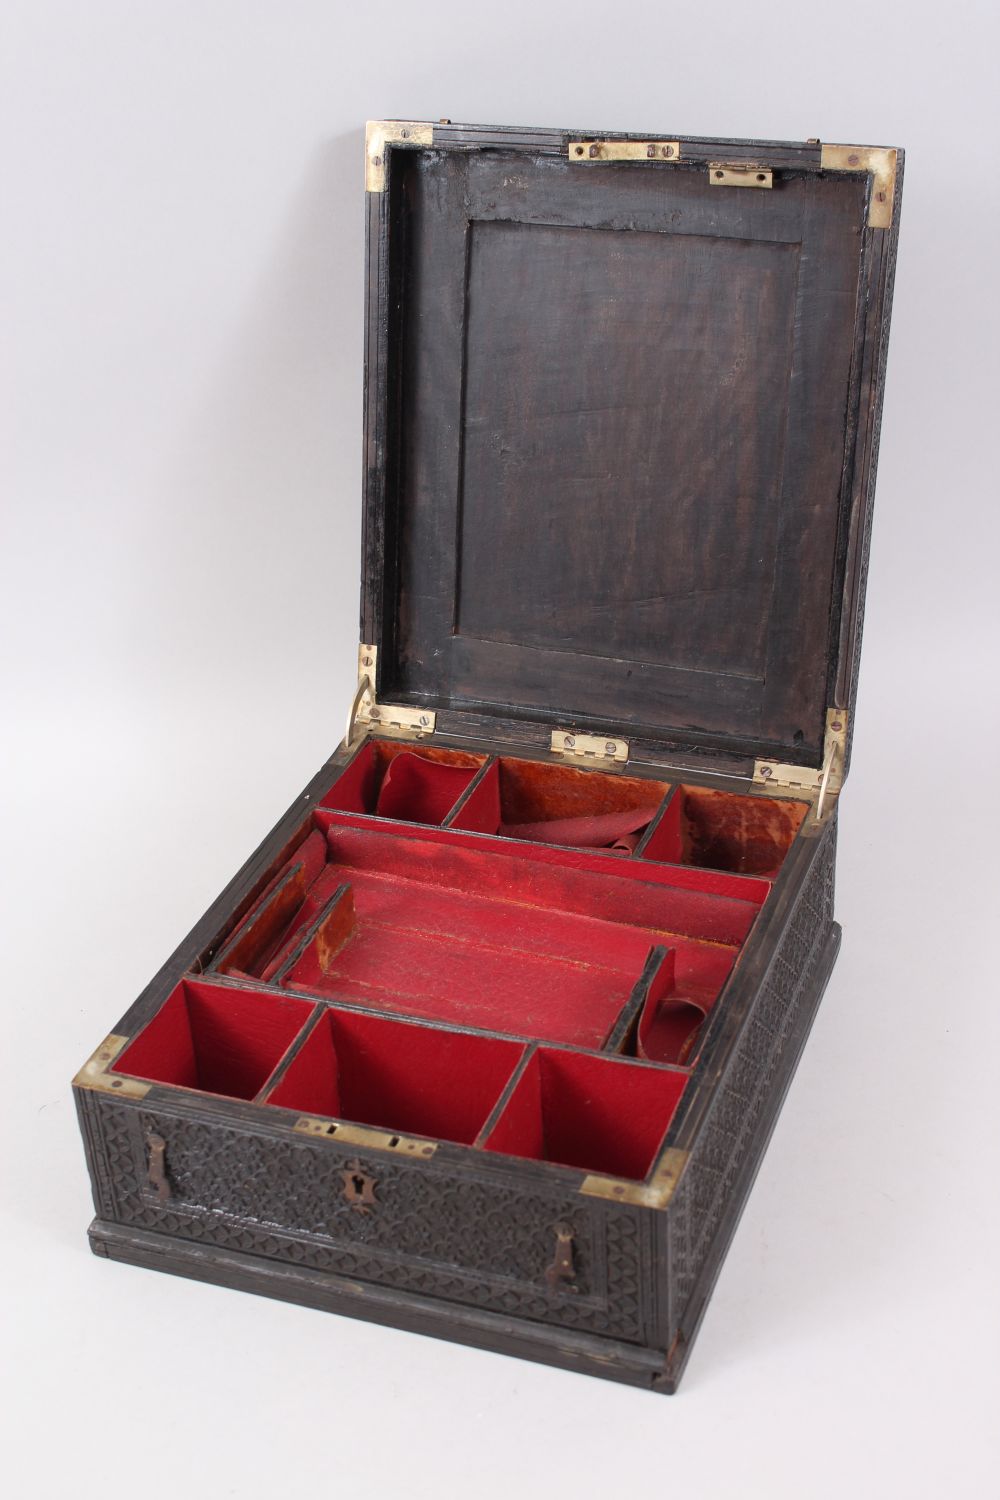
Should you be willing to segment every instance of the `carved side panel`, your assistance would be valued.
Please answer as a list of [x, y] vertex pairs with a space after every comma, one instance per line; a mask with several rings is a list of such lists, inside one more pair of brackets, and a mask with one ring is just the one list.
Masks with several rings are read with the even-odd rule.
[[835, 831], [830, 830], [813, 865], [790, 922], [713, 1102], [669, 1210], [670, 1303], [672, 1328], [688, 1327], [685, 1313], [728, 1206], [736, 1179], [748, 1162], [748, 1153], [769, 1101], [776, 1074], [784, 1058], [786, 1043], [805, 1007], [814, 1001], [818, 975], [833, 915]]

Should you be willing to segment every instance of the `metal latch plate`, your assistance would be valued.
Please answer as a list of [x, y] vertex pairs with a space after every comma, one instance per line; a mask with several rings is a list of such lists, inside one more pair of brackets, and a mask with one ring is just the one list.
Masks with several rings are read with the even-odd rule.
[[568, 155], [571, 162], [584, 163], [589, 161], [676, 162], [680, 155], [680, 143], [676, 141], [591, 140], [587, 141], [569, 141]]
[[773, 176], [772, 169], [756, 163], [725, 163], [715, 162], [708, 165], [709, 179], [712, 186], [769, 189], [773, 187]]

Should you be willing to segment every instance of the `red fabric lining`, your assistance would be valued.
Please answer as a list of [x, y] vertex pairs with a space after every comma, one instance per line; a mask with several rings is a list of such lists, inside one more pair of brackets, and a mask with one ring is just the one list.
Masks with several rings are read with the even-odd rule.
[[777, 875], [809, 808], [803, 803], [743, 795], [705, 788], [678, 786], [642, 854], [645, 859], [668, 861], [772, 879]]
[[335, 830], [355, 829], [395, 844], [398, 851], [396, 858], [402, 864], [408, 860], [407, 844], [411, 841], [479, 852], [486, 855], [550, 865], [567, 870], [588, 871], [605, 877], [612, 871], [614, 876], [714, 896], [731, 897], [761, 906], [772, 887], [768, 879], [688, 866], [648, 862], [642, 859], [612, 862], [605, 851], [561, 848], [544, 844], [492, 838], [454, 826], [434, 828], [378, 821], [347, 812], [318, 809], [315, 815], [315, 824], [329, 835]]
[[312, 1013], [314, 1007], [302, 1000], [281, 995], [271, 995], [184, 980], [113, 1065], [112, 1071], [229, 1097], [251, 1099], [258, 1093]]
[[645, 1178], [686, 1084], [686, 1074], [639, 1063], [540, 1048], [530, 1060], [497, 1122], [483, 1144], [489, 1151], [556, 1162], [588, 1171], [636, 1179]]
[[[466, 896], [396, 876], [330, 866], [310, 894], [309, 903], [317, 906], [343, 882], [351, 880], [357, 920], [354, 933], [324, 971], [311, 944], [285, 980], [289, 987], [308, 993], [347, 999], [382, 1010], [591, 1047], [602, 1045], [629, 996], [651, 946], [666, 937], [659, 931], [517, 902]], [[736, 948], [669, 936], [684, 989], [710, 1006], [735, 962]]]
[[657, 996], [651, 993], [643, 1007], [637, 1030], [636, 1052], [638, 1057], [654, 1062], [687, 1065], [693, 1052], [702, 1026], [706, 1018], [706, 1008], [692, 998], [675, 993]]
[[442, 822], [473, 779], [475, 771], [460, 767], [436, 764], [415, 754], [400, 754], [391, 763], [382, 782], [375, 810], [378, 816], [436, 825]]
[[489, 766], [475, 797], [452, 818], [448, 826], [510, 838], [570, 847], [605, 848], [628, 854], [634, 849], [638, 833], [652, 820], [668, 787], [664, 783], [617, 776], [567, 766], [503, 758]]
[[[663, 879], [655, 867], [625, 861], [610, 863], [606, 856], [580, 851], [561, 851], [538, 845], [505, 845], [443, 830], [435, 837], [403, 841], [394, 826], [391, 832], [332, 825], [329, 834], [330, 859], [350, 871], [371, 870], [450, 889], [462, 897], [471, 894], [601, 918], [605, 920], [732, 944], [743, 942], [757, 913], [756, 890], [769, 887], [742, 882], [736, 886], [744, 900], [679, 888], [670, 877]], [[596, 869], [587, 867], [586, 860], [597, 861]]]
[[593, 848], [619, 848], [624, 852], [632, 852], [638, 839], [627, 842], [631, 835], [638, 835], [651, 821], [658, 809], [658, 803], [626, 812], [616, 812], [593, 816], [546, 820], [541, 822], [514, 824], [501, 824], [499, 831], [502, 837], [566, 846]]
[[265, 1101], [273, 1105], [417, 1135], [469, 1144], [474, 1142], [524, 1052], [520, 1043], [446, 1031], [348, 1012], [327, 1010]]
[[495, 761], [488, 764], [479, 781], [473, 788], [464, 804], [448, 817], [447, 826], [479, 833], [496, 834], [501, 819], [498, 765]]
[[388, 818], [433, 824], [441, 822], [487, 758], [483, 755], [437, 748], [430, 746], [415, 752], [409, 744], [369, 740], [356, 754], [321, 801], [320, 807], [358, 813], [379, 814]]

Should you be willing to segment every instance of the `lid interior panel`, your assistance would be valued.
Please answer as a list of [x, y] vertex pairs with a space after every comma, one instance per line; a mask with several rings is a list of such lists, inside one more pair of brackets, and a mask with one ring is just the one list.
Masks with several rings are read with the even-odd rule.
[[772, 191], [713, 189], [706, 170], [591, 164], [514, 150], [396, 152], [389, 196], [389, 401], [380, 696], [484, 713], [752, 746], [760, 753], [817, 763], [821, 755], [843, 587], [846, 482], [866, 210], [864, 175], [776, 171]]

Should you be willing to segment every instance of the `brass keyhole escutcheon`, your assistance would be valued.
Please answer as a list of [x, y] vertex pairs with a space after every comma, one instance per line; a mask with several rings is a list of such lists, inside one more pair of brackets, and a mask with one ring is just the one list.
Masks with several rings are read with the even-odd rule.
[[558, 1223], [554, 1229], [556, 1241], [554, 1257], [545, 1274], [546, 1282], [550, 1290], [577, 1290], [574, 1284], [576, 1273], [573, 1250], [574, 1233], [572, 1227], [564, 1223]]
[[368, 1213], [373, 1206], [377, 1206], [378, 1201], [375, 1195], [376, 1180], [365, 1172], [360, 1162], [355, 1159], [347, 1163], [346, 1168], [340, 1172], [344, 1185], [343, 1196], [353, 1209], [362, 1213]]
[[150, 1189], [155, 1192], [161, 1203], [167, 1202], [171, 1197], [171, 1187], [167, 1176], [165, 1158], [166, 1142], [160, 1135], [150, 1132], [147, 1136], [148, 1159], [147, 1178]]

